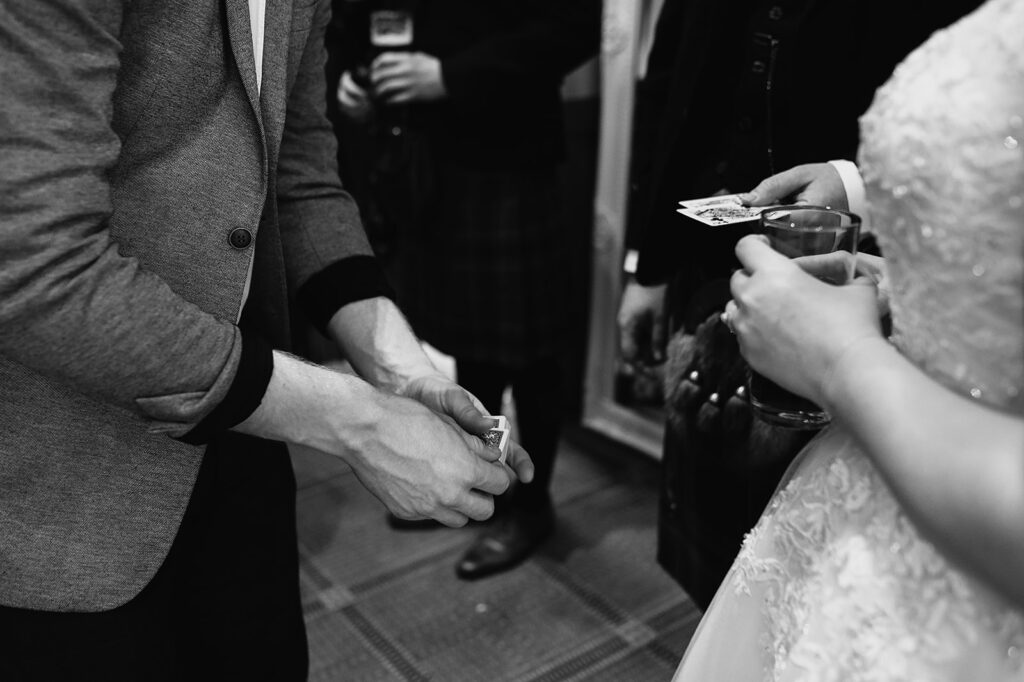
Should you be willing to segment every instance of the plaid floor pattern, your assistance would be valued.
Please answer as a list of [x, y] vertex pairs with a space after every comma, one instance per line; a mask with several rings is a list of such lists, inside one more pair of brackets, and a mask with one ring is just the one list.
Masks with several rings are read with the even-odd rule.
[[557, 533], [536, 556], [511, 572], [473, 583], [458, 581], [453, 566], [479, 528], [394, 531], [385, 524], [384, 510], [343, 463], [318, 453], [293, 452], [299, 487], [298, 511], [302, 585], [311, 656], [311, 681], [553, 682], [591, 680], [651, 682], [670, 679], [700, 616], [694, 605], [654, 562], [658, 467], [637, 455], [596, 456], [580, 438], [564, 439], [555, 471], [554, 492], [558, 515]]

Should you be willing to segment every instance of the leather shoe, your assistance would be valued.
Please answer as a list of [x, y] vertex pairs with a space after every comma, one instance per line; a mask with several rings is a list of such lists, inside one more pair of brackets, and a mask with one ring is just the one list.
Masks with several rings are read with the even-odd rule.
[[456, 566], [456, 575], [465, 580], [475, 580], [510, 569], [525, 560], [550, 536], [554, 527], [554, 512], [549, 505], [539, 510], [511, 509], [500, 516], [484, 529]]

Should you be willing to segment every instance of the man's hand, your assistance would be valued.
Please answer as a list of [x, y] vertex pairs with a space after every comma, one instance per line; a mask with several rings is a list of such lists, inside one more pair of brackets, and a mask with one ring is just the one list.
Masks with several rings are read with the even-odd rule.
[[354, 121], [363, 122], [369, 117], [373, 109], [373, 105], [368, 93], [356, 83], [349, 71], [345, 71], [339, 80], [336, 95], [341, 111]]
[[[260, 406], [235, 429], [253, 435], [297, 444], [340, 457], [351, 465], [359, 480], [395, 514], [403, 518], [433, 518], [449, 526], [463, 526], [469, 518], [484, 520], [493, 513], [493, 496], [505, 492], [515, 476], [510, 468], [496, 463], [497, 454], [478, 437], [467, 432], [447, 416], [437, 414], [419, 402], [379, 390], [354, 375], [338, 373], [275, 350], [273, 375]], [[532, 465], [524, 453], [514, 455], [519, 470], [526, 479], [532, 478]]]
[[[505, 493], [514, 478], [510, 470], [494, 462], [498, 455], [477, 437], [466, 432], [450, 418], [436, 414], [420, 403], [409, 399], [378, 393], [379, 414], [374, 427], [346, 458], [360, 481], [398, 517], [406, 519], [432, 518], [452, 527], [463, 526], [468, 519], [483, 520], [492, 516], [494, 508], [493, 496]], [[525, 462], [532, 475], [532, 465], [526, 457]]]
[[830, 163], [817, 163], [800, 165], [767, 178], [751, 191], [738, 196], [744, 204], [750, 206], [765, 206], [784, 203], [805, 204], [848, 210], [849, 206], [845, 188], [838, 171]]
[[[400, 394], [420, 402], [435, 412], [449, 417], [465, 431], [481, 437], [491, 426], [490, 420], [486, 417], [487, 411], [476, 397], [440, 373], [431, 373], [409, 381], [401, 390]], [[525, 450], [513, 441], [509, 441], [506, 464], [520, 481], [527, 483], [533, 479], [534, 466]], [[495, 448], [486, 448], [488, 461], [496, 461], [499, 455]]]
[[442, 77], [440, 61], [431, 55], [420, 53], [385, 52], [378, 56], [371, 65], [370, 76], [376, 97], [388, 103], [421, 102], [437, 100], [446, 97], [447, 93]]
[[658, 364], [664, 361], [667, 335], [664, 305], [666, 285], [646, 287], [631, 281], [626, 287], [622, 297], [617, 319], [619, 330], [620, 351], [624, 360], [628, 366], [634, 366], [639, 363], [648, 364]]

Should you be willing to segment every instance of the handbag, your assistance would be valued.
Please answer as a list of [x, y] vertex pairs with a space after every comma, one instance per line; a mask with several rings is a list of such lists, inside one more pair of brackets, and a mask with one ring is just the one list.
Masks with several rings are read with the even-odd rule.
[[665, 395], [668, 428], [673, 429], [682, 441], [701, 450], [696, 456], [715, 457], [723, 468], [747, 472], [783, 467], [811, 437], [813, 432], [791, 430], [770, 424], [757, 418], [750, 403], [747, 388], [749, 369], [740, 352], [736, 338], [719, 317], [723, 307], [713, 309], [692, 331], [683, 326], [670, 338], [666, 352]]

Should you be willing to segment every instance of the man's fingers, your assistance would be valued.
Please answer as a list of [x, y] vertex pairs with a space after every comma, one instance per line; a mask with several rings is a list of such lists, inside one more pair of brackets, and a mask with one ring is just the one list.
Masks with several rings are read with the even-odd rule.
[[466, 515], [452, 509], [438, 508], [431, 516], [437, 521], [447, 526], [456, 528], [465, 526], [469, 520]]
[[391, 104], [397, 104], [409, 102], [415, 98], [415, 92], [411, 87], [409, 88], [403, 89], [389, 95], [382, 95], [385, 97], [385, 101]]
[[487, 416], [477, 400], [476, 404], [470, 394], [460, 387], [453, 386], [444, 390], [441, 396], [441, 405], [443, 410], [455, 419], [456, 423], [465, 430], [476, 435], [483, 435], [491, 426], [492, 422]]
[[339, 83], [339, 92], [344, 92], [356, 99], [363, 99], [367, 98], [368, 94], [362, 87], [358, 85], [352, 77], [350, 72], [346, 71], [343, 75]]
[[374, 90], [375, 94], [379, 97], [384, 98], [392, 97], [402, 92], [411, 86], [406, 78], [402, 77], [395, 77], [387, 80], [376, 82]]
[[395, 52], [384, 52], [374, 59], [370, 66], [371, 71], [399, 64], [407, 63], [409, 57], [407, 53]]
[[464, 497], [461, 502], [458, 509], [469, 518], [474, 520], [481, 521], [488, 519], [494, 514], [494, 500], [492, 495], [470, 490]]
[[511, 484], [511, 480], [505, 468], [493, 462], [488, 462], [481, 459], [477, 461], [475, 480], [471, 487], [474, 489], [494, 495], [500, 495], [507, 491]]
[[738, 195], [740, 199], [746, 206], [765, 206], [778, 203], [782, 200], [799, 192], [809, 182], [805, 166], [797, 166], [765, 179], [749, 192]]
[[532, 481], [534, 476], [535, 470], [533, 463], [527, 452], [517, 443], [510, 440], [508, 447], [509, 448], [506, 463], [516, 476], [523, 483], [528, 483]]
[[371, 71], [370, 80], [373, 85], [378, 87], [385, 82], [396, 79], [404, 79], [408, 78], [408, 70], [402, 65], [395, 65]]

